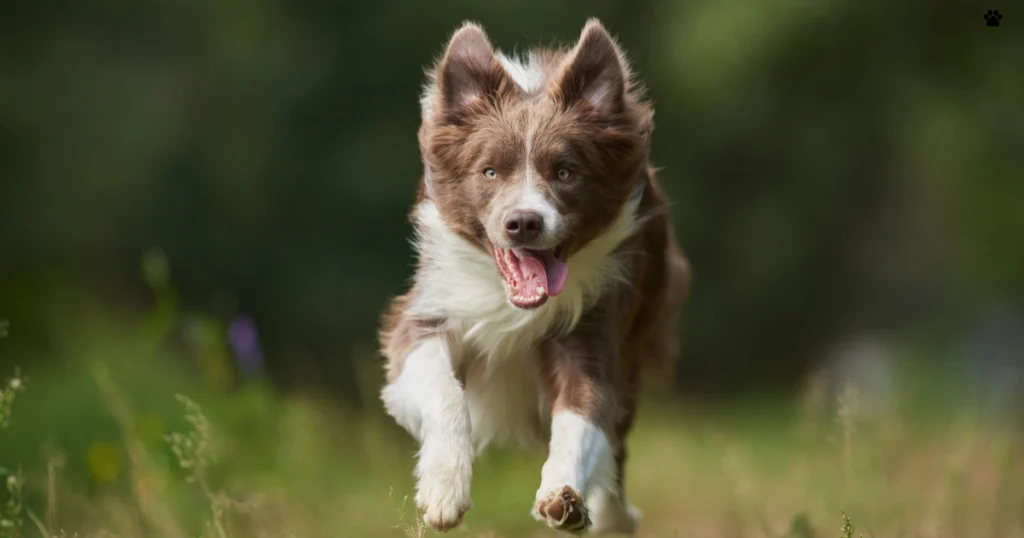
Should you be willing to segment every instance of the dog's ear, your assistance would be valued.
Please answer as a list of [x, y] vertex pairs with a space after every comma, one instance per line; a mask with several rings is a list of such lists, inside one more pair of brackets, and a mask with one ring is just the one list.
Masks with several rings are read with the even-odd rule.
[[501, 66], [486, 35], [479, 25], [466, 22], [453, 35], [439, 64], [435, 74], [438, 88], [439, 105], [443, 111], [451, 111], [503, 95], [511, 89], [509, 76]]
[[590, 19], [586, 24], [576, 45], [568, 56], [555, 88], [557, 96], [566, 108], [585, 102], [600, 113], [613, 114], [621, 112], [625, 106], [625, 96], [627, 81], [627, 69], [621, 52], [614, 39], [597, 19]]

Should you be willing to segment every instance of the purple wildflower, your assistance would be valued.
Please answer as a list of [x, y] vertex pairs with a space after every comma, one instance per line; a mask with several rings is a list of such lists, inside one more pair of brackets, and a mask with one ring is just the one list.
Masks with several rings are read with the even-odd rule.
[[263, 361], [262, 353], [258, 335], [255, 324], [252, 319], [246, 316], [238, 316], [228, 325], [228, 338], [242, 372], [246, 374], [255, 374], [261, 370]]

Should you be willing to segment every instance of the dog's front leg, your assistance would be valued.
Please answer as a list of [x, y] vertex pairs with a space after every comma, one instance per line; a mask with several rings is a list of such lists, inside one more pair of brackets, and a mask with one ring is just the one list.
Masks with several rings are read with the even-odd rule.
[[405, 359], [401, 372], [395, 380], [383, 389], [382, 398], [389, 413], [421, 442], [416, 469], [417, 483], [416, 503], [424, 513], [424, 521], [436, 530], [445, 531], [460, 525], [464, 514], [472, 507], [470, 491], [474, 453], [470, 435], [470, 420], [463, 388], [453, 372], [450, 349], [443, 337], [431, 337], [419, 343]]
[[575, 338], [552, 346], [546, 358], [550, 383], [549, 388], [552, 405], [552, 424], [548, 457], [542, 469], [541, 484], [536, 494], [533, 516], [555, 529], [576, 534], [584, 532], [591, 524], [591, 518], [583, 498], [594, 487], [615, 489], [615, 470], [614, 453], [606, 430], [612, 422], [615, 398], [610, 376], [614, 368], [611, 347], [588, 338]]

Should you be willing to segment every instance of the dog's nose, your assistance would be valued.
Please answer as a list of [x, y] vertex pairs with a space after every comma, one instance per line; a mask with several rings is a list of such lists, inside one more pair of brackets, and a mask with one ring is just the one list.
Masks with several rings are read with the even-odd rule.
[[514, 242], [521, 243], [528, 243], [534, 241], [541, 235], [544, 225], [543, 218], [539, 212], [528, 210], [513, 210], [505, 215], [504, 224], [505, 232], [508, 239]]

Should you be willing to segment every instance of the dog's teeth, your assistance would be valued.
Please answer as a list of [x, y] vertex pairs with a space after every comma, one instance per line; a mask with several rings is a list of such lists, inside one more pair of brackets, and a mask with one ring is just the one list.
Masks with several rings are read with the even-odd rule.
[[545, 292], [545, 288], [542, 286], [540, 287], [538, 287], [536, 291], [537, 293], [537, 297], [538, 297], [542, 296]]

